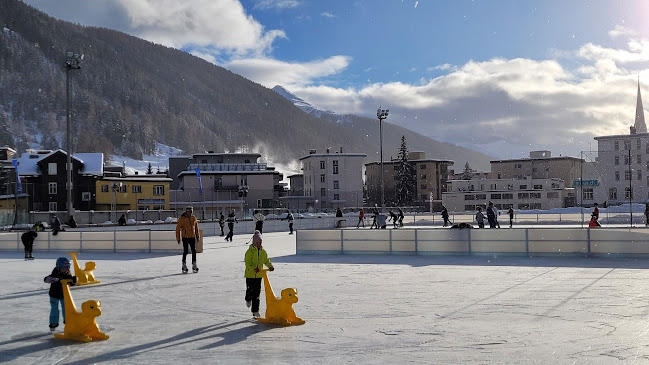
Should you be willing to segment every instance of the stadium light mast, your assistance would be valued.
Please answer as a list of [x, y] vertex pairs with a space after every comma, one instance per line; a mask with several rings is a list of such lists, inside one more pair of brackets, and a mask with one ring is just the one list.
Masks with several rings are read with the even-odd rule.
[[381, 207], [382, 211], [385, 207], [384, 194], [384, 177], [383, 154], [383, 130], [382, 126], [383, 120], [387, 118], [390, 109], [382, 109], [380, 106], [377, 111], [377, 118], [379, 119], [380, 129], [380, 166], [381, 172], [380, 176], [381, 182]]
[[83, 59], [83, 55], [68, 51], [66, 55], [65, 67], [66, 69], [66, 119], [67, 129], [66, 138], [67, 160], [66, 162], [67, 178], [66, 188], [67, 192], [67, 210], [68, 218], [73, 215], [74, 212], [72, 194], [72, 168], [71, 155], [72, 151], [71, 144], [71, 128], [70, 105], [70, 70], [75, 69], [80, 69], [81, 60]]

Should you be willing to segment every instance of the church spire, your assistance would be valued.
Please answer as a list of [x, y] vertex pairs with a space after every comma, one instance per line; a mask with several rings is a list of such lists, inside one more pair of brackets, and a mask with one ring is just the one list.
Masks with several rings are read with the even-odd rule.
[[638, 78], [637, 103], [636, 108], [635, 121], [634, 125], [637, 133], [647, 133], [647, 127], [645, 122], [643, 105], [642, 102], [641, 94], [640, 90], [639, 77]]

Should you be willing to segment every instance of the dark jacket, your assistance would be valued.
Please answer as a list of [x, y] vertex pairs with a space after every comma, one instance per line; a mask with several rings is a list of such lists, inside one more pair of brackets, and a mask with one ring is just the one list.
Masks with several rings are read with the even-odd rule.
[[34, 240], [38, 235], [38, 233], [30, 230], [26, 232], [21, 235], [21, 239], [23, 243], [29, 243], [34, 241]]
[[[75, 285], [77, 281], [77, 277], [73, 276], [69, 273], [65, 274], [61, 272], [59, 268], [54, 268], [51, 274], [43, 279], [45, 283], [51, 280], [51, 278], [56, 278], [60, 280], [50, 283], [49, 296], [53, 298], [59, 299], [63, 299], [63, 292], [62, 285], [60, 281], [62, 279], [72, 279], [72, 284], [70, 285]], [[47, 279], [50, 278], [50, 280]]]

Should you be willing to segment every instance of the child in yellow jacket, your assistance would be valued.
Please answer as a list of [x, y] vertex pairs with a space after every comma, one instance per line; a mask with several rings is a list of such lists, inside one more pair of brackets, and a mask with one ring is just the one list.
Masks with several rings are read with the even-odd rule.
[[271, 272], [274, 268], [268, 257], [267, 253], [262, 246], [262, 236], [260, 232], [256, 230], [254, 233], [252, 240], [252, 244], [246, 252], [244, 260], [246, 267], [245, 271], [246, 285], [246, 292], [245, 299], [247, 307], [251, 308], [252, 313], [255, 318], [260, 317], [259, 311], [262, 275], [259, 273], [265, 264]]

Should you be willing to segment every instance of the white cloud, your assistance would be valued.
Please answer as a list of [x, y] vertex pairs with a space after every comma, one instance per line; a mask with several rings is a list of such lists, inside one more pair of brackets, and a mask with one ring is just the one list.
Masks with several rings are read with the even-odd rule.
[[292, 87], [311, 84], [315, 80], [320, 78], [338, 74], [348, 66], [351, 61], [351, 57], [338, 55], [330, 57], [326, 59], [302, 63], [296, 62], [286, 62], [268, 58], [251, 58], [234, 60], [224, 65], [228, 69], [243, 76], [270, 88], [276, 85], [281, 85], [287, 87]]
[[295, 0], [262, 0], [257, 3], [254, 6], [255, 9], [261, 9], [263, 10], [268, 9], [279, 9], [294, 8], [300, 6], [302, 2]]
[[329, 12], [322, 12], [320, 15], [323, 17], [333, 18], [337, 17], [335, 15]]
[[262, 25], [246, 13], [240, 2], [235, 0], [194, 0], [190, 2], [186, 1], [166, 0], [118, 0], [126, 12], [130, 28], [129, 33], [157, 43], [177, 48], [192, 47], [208, 49], [212, 48], [218, 51], [240, 55], [260, 55], [268, 53], [274, 40], [285, 37], [285, 33], [280, 30], [264, 30]]

